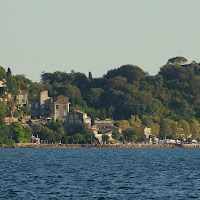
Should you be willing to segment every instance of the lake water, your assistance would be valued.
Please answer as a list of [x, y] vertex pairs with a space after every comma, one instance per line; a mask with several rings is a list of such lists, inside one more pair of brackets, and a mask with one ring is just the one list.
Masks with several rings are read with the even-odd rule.
[[200, 199], [200, 149], [87, 149], [0, 149], [0, 199], [60, 199], [97, 199], [101, 200], [106, 199], [157, 199], [161, 200], [168, 199], [178, 199], [182, 200], [187, 199]]

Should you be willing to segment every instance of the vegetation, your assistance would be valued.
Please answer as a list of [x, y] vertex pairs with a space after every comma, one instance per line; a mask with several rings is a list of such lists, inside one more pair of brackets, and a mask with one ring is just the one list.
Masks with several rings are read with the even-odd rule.
[[[124, 65], [116, 69], [109, 70], [103, 77], [95, 79], [90, 71], [88, 77], [82, 73], [72, 71], [69, 73], [57, 71], [53, 73], [42, 72], [41, 77], [41, 83], [34, 83], [22, 75], [13, 76], [10, 67], [7, 71], [2, 67], [0, 67], [0, 80], [6, 83], [6, 87], [0, 89], [0, 97], [3, 97], [5, 91], [12, 93], [15, 97], [19, 88], [27, 90], [31, 99], [35, 99], [38, 94], [43, 90], [48, 90], [50, 96], [54, 98], [59, 95], [64, 95], [70, 97], [71, 111], [79, 109], [87, 113], [91, 118], [93, 123], [95, 118], [105, 119], [110, 118], [115, 121], [115, 125], [120, 127], [125, 130], [124, 136], [114, 133], [114, 137], [117, 140], [139, 141], [143, 138], [131, 129], [135, 127], [147, 126], [151, 128], [154, 135], [163, 138], [172, 138], [176, 139], [191, 138], [199, 140], [200, 136], [200, 64], [195, 62], [187, 64], [187, 59], [183, 57], [175, 57], [169, 59], [165, 65], [161, 67], [159, 73], [154, 76], [150, 76], [139, 67], [132, 65]], [[8, 115], [10, 107], [0, 100], [0, 143], [25, 142], [30, 139], [30, 134], [37, 134], [41, 139], [53, 142], [60, 140], [67, 143], [89, 143], [93, 137], [91, 131], [82, 122], [78, 122], [73, 132], [66, 130], [62, 124], [58, 122], [54, 122], [44, 125], [34, 126], [33, 131], [24, 129], [17, 123], [11, 124], [9, 128], [5, 125], [4, 118]], [[29, 115], [30, 111], [26, 107], [18, 110], [13, 114], [18, 117], [22, 113]], [[14, 97], [13, 105], [15, 105], [16, 100]]]
[[12, 139], [17, 143], [23, 143], [30, 142], [31, 138], [31, 129], [27, 127], [23, 128], [24, 127], [20, 124], [22, 123], [17, 122], [13, 122], [9, 127], [10, 128], [9, 133]]

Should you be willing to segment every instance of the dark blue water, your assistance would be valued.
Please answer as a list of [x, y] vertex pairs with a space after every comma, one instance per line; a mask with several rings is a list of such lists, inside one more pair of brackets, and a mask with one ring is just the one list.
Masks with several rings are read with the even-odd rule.
[[0, 149], [0, 199], [94, 199], [157, 199], [161, 200], [168, 199], [178, 199], [182, 200], [187, 199], [200, 199], [200, 149]]

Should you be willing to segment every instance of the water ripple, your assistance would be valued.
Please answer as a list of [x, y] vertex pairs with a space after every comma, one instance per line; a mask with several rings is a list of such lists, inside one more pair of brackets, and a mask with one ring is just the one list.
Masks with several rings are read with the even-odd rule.
[[189, 199], [200, 199], [200, 149], [106, 149], [0, 149], [0, 199], [80, 199], [97, 199], [101, 200], [106, 199], [168, 199], [178, 200]]

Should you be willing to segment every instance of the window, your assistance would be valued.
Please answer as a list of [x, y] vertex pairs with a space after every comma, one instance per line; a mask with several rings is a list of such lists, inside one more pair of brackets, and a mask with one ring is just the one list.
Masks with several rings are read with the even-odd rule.
[[22, 103], [25, 103], [25, 99], [22, 99]]
[[25, 98], [25, 95], [23, 95], [23, 98]]
[[57, 110], [56, 112], [56, 116], [59, 116], [59, 112]]
[[31, 108], [31, 104], [29, 104], [29, 108]]
[[59, 105], [56, 105], [56, 109], [59, 109]]
[[67, 112], [65, 110], [64, 112], [64, 116], [67, 116]]
[[65, 105], [63, 105], [63, 109], [66, 109], [68, 107]]

